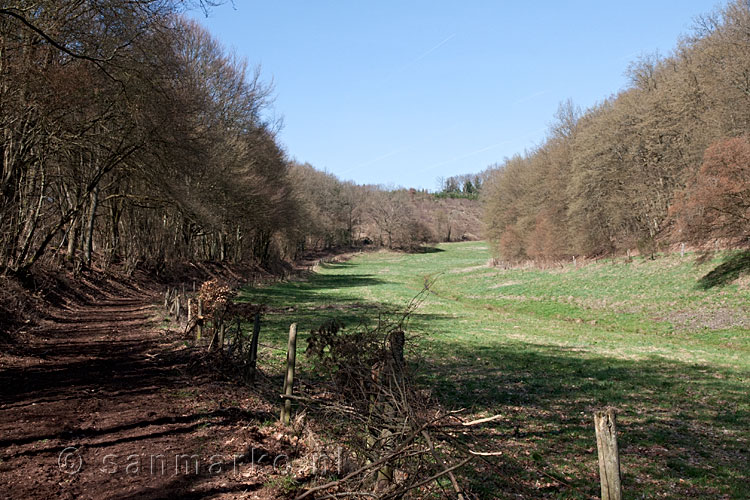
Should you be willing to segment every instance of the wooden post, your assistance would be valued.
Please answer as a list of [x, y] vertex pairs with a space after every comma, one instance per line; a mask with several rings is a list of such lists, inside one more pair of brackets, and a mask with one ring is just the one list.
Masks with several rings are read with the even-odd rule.
[[260, 313], [256, 312], [254, 317], [253, 330], [250, 347], [249, 360], [249, 368], [248, 370], [249, 380], [254, 381], [257, 364], [257, 352], [259, 339], [260, 327]]
[[192, 303], [192, 299], [188, 298], [187, 301], [187, 321], [189, 324], [192, 319], [193, 315]]
[[602, 500], [621, 500], [622, 496], [619, 455], [616, 432], [616, 415], [613, 408], [608, 408], [605, 410], [596, 412], [594, 417], [597, 443], [601, 490], [601, 496]]
[[181, 307], [180, 300], [180, 296], [178, 293], [175, 298], [175, 311], [176, 309], [175, 318], [178, 323], [180, 321]]
[[209, 344], [208, 350], [211, 351], [214, 349], [214, 346], [217, 342], [218, 335], [218, 331], [214, 326], [214, 331], [212, 337], [211, 335], [211, 340]]
[[235, 343], [236, 343], [239, 350], [238, 352], [242, 352], [242, 341], [243, 343], [241, 324], [241, 320], [238, 316], [236, 319], [237, 327], [237, 334], [236, 332], [237, 337]]
[[223, 349], [225, 330], [225, 326], [223, 321], [217, 322], [215, 319], [213, 326], [213, 333], [209, 347], [209, 351], [213, 351], [214, 346], [218, 346], [219, 351]]
[[169, 303], [170, 293], [170, 289], [168, 286], [167, 289], [165, 293], [164, 306], [164, 307], [168, 312], [169, 314]]
[[221, 352], [223, 350], [225, 335], [225, 324], [223, 320], [222, 320], [220, 324], [219, 330], [218, 343], [218, 347]]
[[[404, 357], [405, 335], [403, 331], [393, 331], [388, 338], [388, 352], [389, 356], [386, 360], [387, 367], [381, 373], [391, 380], [379, 380], [379, 383], [392, 384], [399, 388], [403, 383]], [[393, 483], [394, 473], [394, 469], [391, 463], [385, 463], [378, 471], [376, 479], [376, 493], [386, 489]], [[381, 457], [386, 456], [393, 451], [395, 444], [392, 437], [392, 431], [387, 428], [383, 428], [380, 432]], [[396, 413], [394, 406], [387, 399], [382, 405], [380, 410], [385, 417], [389, 418], [393, 418]]]
[[685, 242], [681, 243], [680, 252], [681, 258], [685, 257], [684, 256], [685, 250]]
[[290, 396], [292, 396], [293, 390], [294, 377], [296, 357], [296, 346], [297, 324], [293, 323], [290, 327], [289, 336], [287, 358], [287, 371], [284, 386], [284, 395], [285, 395], [283, 407], [281, 414], [281, 422], [285, 425], [289, 425], [291, 418], [291, 406], [292, 402]]
[[198, 316], [197, 321], [197, 328], [196, 341], [201, 339], [203, 331], [203, 312], [202, 308], [203, 306], [202, 299], [198, 298], [197, 313]]

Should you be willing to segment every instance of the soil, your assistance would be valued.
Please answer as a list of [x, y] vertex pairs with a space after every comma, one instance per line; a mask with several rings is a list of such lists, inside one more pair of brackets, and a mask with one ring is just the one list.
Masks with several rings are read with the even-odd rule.
[[102, 293], [94, 300], [50, 312], [45, 320], [24, 338], [23, 345], [0, 355], [0, 498], [164, 499], [181, 498], [274, 498], [279, 473], [271, 458], [294, 453], [274, 438], [275, 409], [245, 386], [221, 380], [217, 374], [196, 368], [204, 350], [193, 349], [179, 334], [158, 327], [164, 316], [153, 292], [133, 287]]

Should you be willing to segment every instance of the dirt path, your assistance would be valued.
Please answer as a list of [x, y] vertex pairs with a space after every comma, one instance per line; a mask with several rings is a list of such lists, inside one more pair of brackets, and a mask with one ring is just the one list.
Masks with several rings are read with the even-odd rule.
[[180, 338], [156, 327], [160, 312], [151, 299], [136, 295], [103, 299], [98, 304], [59, 314], [33, 336], [22, 357], [0, 357], [0, 498], [267, 498], [270, 464], [253, 464], [248, 455], [274, 451], [262, 422], [274, 419], [269, 407], [251, 396], [246, 389], [189, 369], [196, 355]]

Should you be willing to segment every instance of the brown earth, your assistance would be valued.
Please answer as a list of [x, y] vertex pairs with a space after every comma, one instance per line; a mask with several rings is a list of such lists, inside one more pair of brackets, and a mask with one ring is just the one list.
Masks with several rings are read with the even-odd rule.
[[283, 455], [294, 456], [295, 450], [277, 436], [274, 409], [244, 386], [220, 380], [220, 376], [200, 368], [201, 351], [191, 348], [178, 333], [157, 328], [162, 315], [153, 293], [131, 286], [129, 290], [104, 293], [94, 300], [56, 311], [25, 337], [22, 346], [0, 355], [0, 498], [32, 499], [37, 498], [149, 498], [273, 498], [280, 472], [271, 459]]

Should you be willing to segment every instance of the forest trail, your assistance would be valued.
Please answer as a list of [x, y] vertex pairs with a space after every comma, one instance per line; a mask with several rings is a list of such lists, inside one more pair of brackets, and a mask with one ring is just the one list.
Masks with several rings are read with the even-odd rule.
[[195, 370], [196, 355], [176, 333], [158, 328], [160, 309], [153, 303], [156, 297], [130, 296], [107, 297], [95, 304], [76, 307], [58, 315], [39, 330], [24, 348], [24, 356], [3, 356], [0, 360], [0, 498], [263, 498], [263, 484], [267, 471], [246, 462], [242, 455], [251, 448], [262, 447], [265, 436], [257, 425], [273, 418], [267, 405], [248, 395], [247, 389], [216, 380], [215, 376]]

